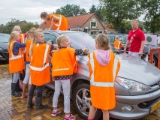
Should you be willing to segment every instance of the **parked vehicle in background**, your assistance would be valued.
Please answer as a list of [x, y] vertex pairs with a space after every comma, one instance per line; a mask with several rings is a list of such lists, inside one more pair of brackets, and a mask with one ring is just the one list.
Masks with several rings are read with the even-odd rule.
[[[117, 77], [115, 82], [116, 96], [116, 106], [113, 110], [109, 111], [111, 117], [113, 118], [125, 120], [138, 119], [143, 117], [151, 113], [160, 106], [160, 70], [151, 64], [141, 59], [136, 58], [131, 56], [127, 54], [116, 54], [115, 52], [117, 58], [119, 58], [121, 62], [121, 66], [120, 71]], [[82, 56], [77, 56], [78, 66], [78, 71], [77, 73], [73, 75], [73, 79], [71, 81], [71, 98], [73, 102], [75, 108], [80, 117], [84, 119], [88, 118], [89, 109], [91, 104], [90, 99], [90, 86], [89, 71], [87, 65], [88, 59], [87, 55], [80, 55]], [[85, 47], [89, 49], [89, 53], [95, 50], [95, 42], [93, 38], [88, 34], [83, 32], [69, 31], [44, 31], [45, 37], [45, 41], [52, 40], [53, 43], [56, 43], [56, 38], [61, 35], [66, 35], [69, 37], [72, 48], [81, 49]], [[97, 110], [96, 113], [95, 120], [97, 120], [101, 116], [102, 112], [101, 110]], [[54, 81], [50, 80], [52, 81], [50, 83], [46, 85], [52, 89], [54, 89]]]
[[9, 34], [6, 34], [0, 33], [0, 60], [4, 61], [8, 61], [9, 58], [8, 47]]

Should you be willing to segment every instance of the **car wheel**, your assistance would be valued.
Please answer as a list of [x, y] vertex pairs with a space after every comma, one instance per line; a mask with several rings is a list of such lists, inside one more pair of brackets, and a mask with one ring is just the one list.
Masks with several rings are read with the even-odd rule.
[[[88, 120], [89, 109], [91, 105], [90, 98], [90, 94], [89, 85], [85, 83], [81, 83], [83, 84], [80, 84], [76, 87], [75, 88], [73, 94], [73, 103], [75, 108], [77, 112], [80, 117], [86, 120], [87, 118]], [[102, 113], [102, 111], [98, 109], [97, 110], [95, 116], [95, 118], [93, 119], [97, 120], [101, 117]]]

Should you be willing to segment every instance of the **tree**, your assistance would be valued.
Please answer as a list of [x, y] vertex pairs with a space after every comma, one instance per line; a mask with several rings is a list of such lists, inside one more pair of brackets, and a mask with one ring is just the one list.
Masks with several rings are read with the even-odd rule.
[[144, 7], [144, 13], [146, 14], [144, 20], [146, 21], [144, 25], [145, 29], [148, 31], [149, 31], [154, 34], [154, 33], [159, 32], [160, 32], [160, 0], [146, 0], [148, 1], [144, 0], [141, 0], [141, 6]]
[[11, 22], [10, 20], [7, 24], [6, 22], [6, 25], [0, 25], [0, 33], [6, 33], [10, 34], [12, 32], [13, 28], [15, 25], [19, 25], [21, 28], [23, 33], [27, 32], [30, 28], [34, 27], [38, 28], [39, 24], [38, 26], [38, 23], [33, 23], [24, 21], [20, 21], [13, 18], [12, 17]]
[[89, 13], [96, 13], [97, 9], [96, 9], [95, 5], [92, 5], [90, 9], [89, 8]]
[[76, 5], [71, 4], [73, 5], [67, 4], [66, 6], [62, 7], [59, 9], [57, 9], [55, 13], [57, 14], [61, 14], [67, 17], [70, 16], [75, 16], [83, 14], [86, 14], [87, 13], [85, 9], [83, 7], [81, 10], [80, 6]]
[[114, 29], [119, 29], [120, 25], [122, 21], [122, 20], [127, 19], [131, 19], [129, 20], [136, 19], [141, 15], [142, 11], [142, 9], [140, 5], [139, 0], [113, 0], [115, 1], [111, 0], [98, 0], [100, 1], [100, 5], [99, 5], [103, 11], [102, 13], [106, 20], [109, 25], [110, 23], [114, 25]]

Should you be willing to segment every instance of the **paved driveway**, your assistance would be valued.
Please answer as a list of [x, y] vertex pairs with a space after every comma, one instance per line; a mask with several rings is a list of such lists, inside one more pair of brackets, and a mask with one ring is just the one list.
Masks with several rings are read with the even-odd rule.
[[[64, 114], [65, 113], [62, 113], [58, 116], [57, 117], [53, 117], [51, 116], [52, 106], [52, 102], [53, 90], [51, 90], [47, 88], [44, 89], [43, 96], [43, 104], [47, 104], [48, 106], [48, 108], [44, 110], [35, 110], [35, 105], [33, 109], [29, 110], [27, 108], [27, 98], [23, 99], [14, 97], [11, 96], [11, 91], [10, 87], [11, 81], [11, 76], [8, 72], [8, 65], [6, 64], [2, 64], [1, 62], [0, 67], [0, 120], [63, 120]], [[139, 120], [160, 120], [160, 108], [153, 113]], [[77, 120], [82, 120], [76, 113], [76, 112], [71, 101], [71, 109], [72, 113], [76, 116]], [[63, 97], [61, 94], [59, 101], [59, 106], [62, 111], [63, 109]]]

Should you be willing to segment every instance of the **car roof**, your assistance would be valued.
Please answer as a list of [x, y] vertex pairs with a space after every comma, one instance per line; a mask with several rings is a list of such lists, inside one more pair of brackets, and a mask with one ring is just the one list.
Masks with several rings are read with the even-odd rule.
[[0, 33], [0, 35], [10, 35], [8, 34], [4, 33]]
[[66, 33], [71, 32], [69, 33], [73, 32], [77, 32], [79, 31], [75, 31], [63, 30], [65, 31], [61, 30], [44, 30], [44, 33], [54, 33], [52, 32], [60, 34], [62, 33]]

